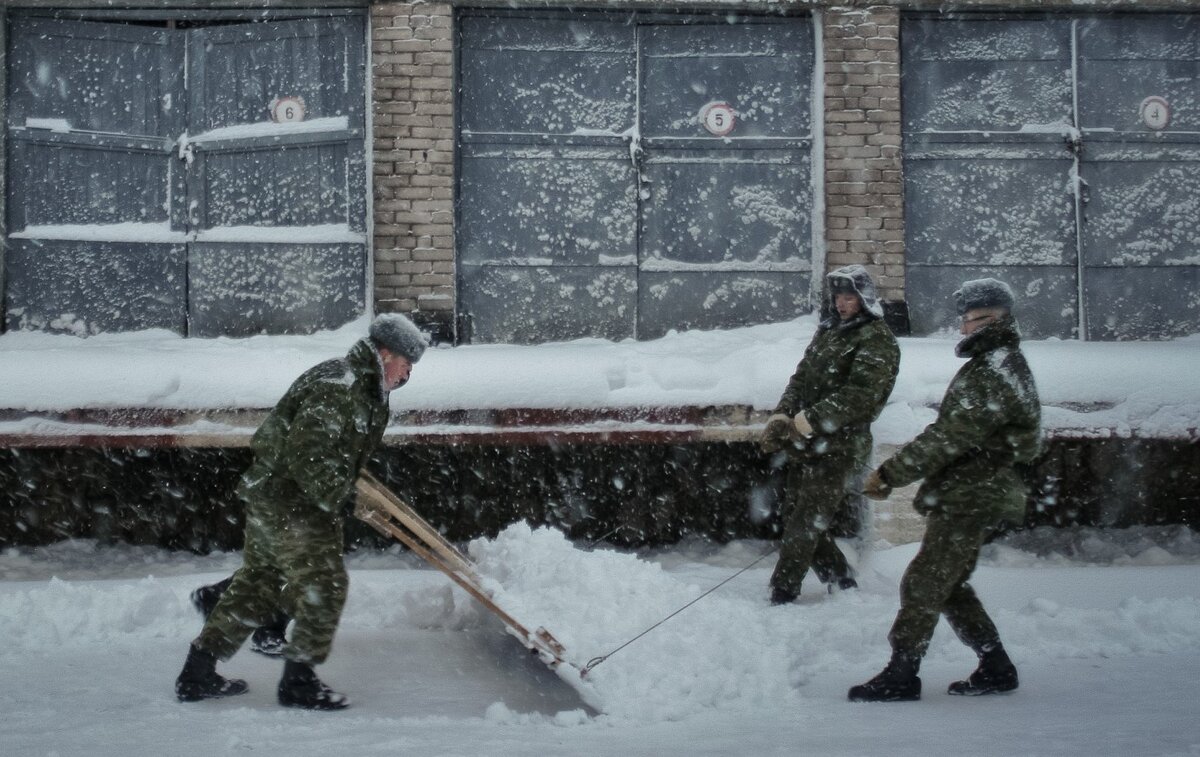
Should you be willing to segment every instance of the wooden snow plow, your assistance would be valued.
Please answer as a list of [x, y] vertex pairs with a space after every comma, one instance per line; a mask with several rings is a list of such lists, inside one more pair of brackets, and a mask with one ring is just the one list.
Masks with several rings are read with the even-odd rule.
[[396, 539], [440, 571], [501, 620], [507, 632], [518, 639], [527, 650], [538, 655], [539, 659], [570, 684], [575, 676], [568, 674], [566, 668], [573, 668], [581, 674], [579, 667], [566, 660], [564, 647], [544, 628], [540, 627], [532, 632], [497, 605], [484, 586], [474, 563], [404, 502], [368, 472], [363, 471], [356, 482], [358, 496], [354, 515], [385, 535]]

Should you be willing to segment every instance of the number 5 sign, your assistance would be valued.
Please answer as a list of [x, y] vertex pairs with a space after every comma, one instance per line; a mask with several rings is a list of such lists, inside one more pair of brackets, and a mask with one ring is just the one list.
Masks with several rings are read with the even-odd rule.
[[725, 136], [732, 132], [736, 124], [736, 115], [733, 109], [728, 103], [721, 101], [713, 101], [702, 107], [699, 113], [699, 120], [706, 130], [715, 136]]

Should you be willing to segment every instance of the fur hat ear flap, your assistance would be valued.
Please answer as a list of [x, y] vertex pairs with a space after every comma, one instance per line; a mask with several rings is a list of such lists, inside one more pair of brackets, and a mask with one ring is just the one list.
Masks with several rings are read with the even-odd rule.
[[874, 282], [869, 273], [863, 266], [855, 264], [842, 267], [826, 275], [827, 288], [831, 299], [838, 293], [852, 293], [858, 295], [863, 305], [863, 310], [876, 318], [883, 318], [883, 310], [878, 298]]

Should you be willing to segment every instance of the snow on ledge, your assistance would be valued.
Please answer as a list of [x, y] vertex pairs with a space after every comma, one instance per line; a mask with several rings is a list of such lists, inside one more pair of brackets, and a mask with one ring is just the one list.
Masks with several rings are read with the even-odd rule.
[[343, 131], [349, 128], [348, 116], [336, 116], [293, 122], [274, 122], [270, 121], [224, 127], [193, 135], [182, 135], [179, 140], [181, 144], [211, 142], [221, 140], [268, 137], [278, 137], [291, 135]]
[[194, 234], [195, 241], [205, 243], [221, 242], [226, 243], [289, 243], [334, 244], [363, 244], [366, 240], [365, 234], [351, 231], [347, 224], [327, 224], [323, 225], [278, 227], [254, 226], [241, 226], [219, 227], [199, 231]]
[[118, 224], [42, 225], [28, 226], [18, 232], [11, 234], [9, 238], [66, 241], [80, 241], [124, 243], [179, 244], [190, 242], [215, 243], [298, 244], [365, 244], [366, 234], [351, 231], [347, 224], [330, 224], [303, 226], [240, 226], [218, 227], [190, 232], [171, 229], [169, 223], [131, 223]]
[[174, 244], [181, 244], [188, 241], [188, 235], [183, 230], [171, 230], [169, 222], [153, 223], [137, 223], [131, 222], [112, 224], [77, 224], [37, 225], [27, 226], [21, 230], [10, 234], [10, 238], [25, 239], [107, 242], [124, 242]]
[[[474, 419], [448, 424], [446, 414], [469, 409], [594, 410], [641, 408], [742, 408], [741, 417], [711, 421], [749, 434], [775, 404], [816, 328], [816, 318], [808, 316], [789, 322], [718, 331], [686, 331], [643, 342], [589, 339], [529, 346], [499, 345], [437, 346], [426, 353], [408, 385], [392, 394], [392, 410], [401, 425], [413, 424], [417, 435], [470, 433]], [[365, 316], [339, 329], [306, 336], [258, 336], [246, 338], [189, 339], [161, 330], [86, 337], [15, 331], [0, 335], [0, 405], [10, 421], [21, 415], [129, 408], [200, 412], [211, 419], [220, 409], [269, 409], [299, 374], [322, 360], [342, 355], [365, 333], [369, 319]], [[1200, 335], [1171, 341], [1106, 343], [1048, 339], [1024, 343], [1045, 410], [1044, 425], [1054, 435], [1165, 438], [1196, 438], [1200, 427], [1200, 385], [1194, 374], [1200, 362]], [[877, 444], [897, 444], [909, 440], [933, 420], [948, 383], [963, 361], [954, 356], [955, 337], [900, 338], [902, 361], [893, 395], [873, 428]], [[665, 425], [679, 432], [689, 420], [681, 416]], [[591, 425], [585, 433], [622, 431]], [[389, 432], [394, 436], [410, 435], [406, 429]]]

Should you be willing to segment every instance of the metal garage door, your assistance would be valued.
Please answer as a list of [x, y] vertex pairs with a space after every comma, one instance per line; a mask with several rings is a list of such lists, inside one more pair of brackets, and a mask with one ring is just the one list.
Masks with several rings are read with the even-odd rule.
[[9, 161], [8, 204], [9, 247], [5, 261], [8, 328], [93, 332], [158, 328], [199, 336], [312, 331], [342, 324], [364, 312], [366, 288], [363, 27], [359, 17], [338, 17], [258, 23], [236, 23], [180, 29], [134, 24], [30, 18], [15, 20], [11, 26], [8, 114]]
[[727, 327], [785, 319], [808, 310], [813, 265], [811, 149], [812, 27], [807, 19], [584, 14], [487, 14], [463, 14], [460, 25], [459, 307], [466, 330], [473, 341], [535, 342], [582, 337], [652, 338], [673, 329]]
[[1162, 338], [1200, 331], [1200, 41], [1200, 18], [1173, 14], [1076, 18], [918, 17], [905, 20], [902, 31], [907, 247], [906, 286], [914, 331], [929, 332], [950, 324], [949, 290], [966, 278], [992, 274], [1012, 282], [1021, 298], [1025, 330], [1032, 335], [1103, 339]]

